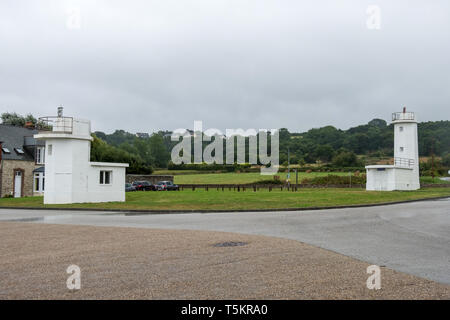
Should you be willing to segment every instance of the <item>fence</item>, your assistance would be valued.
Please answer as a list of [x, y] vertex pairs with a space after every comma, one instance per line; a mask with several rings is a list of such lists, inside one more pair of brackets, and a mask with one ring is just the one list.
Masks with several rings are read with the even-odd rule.
[[323, 185], [301, 184], [296, 185], [294, 184], [289, 185], [281, 184], [216, 184], [178, 184], [180, 190], [190, 190], [194, 191], [198, 189], [203, 189], [206, 191], [212, 190], [223, 191], [227, 190], [230, 191], [242, 192], [251, 191], [255, 192], [266, 188], [269, 192], [277, 190], [282, 191], [298, 191], [299, 189], [318, 188], [365, 188], [365, 185], [361, 184], [343, 184]]

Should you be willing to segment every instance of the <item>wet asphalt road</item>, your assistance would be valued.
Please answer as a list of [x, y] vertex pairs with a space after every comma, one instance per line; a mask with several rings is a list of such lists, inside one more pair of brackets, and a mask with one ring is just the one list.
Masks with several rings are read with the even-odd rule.
[[301, 241], [364, 261], [450, 285], [450, 198], [442, 200], [434, 200], [393, 205], [358, 208], [311, 211], [271, 212], [160, 214], [126, 215], [122, 213], [102, 212], [0, 209], [0, 221], [21, 221], [37, 223], [133, 227], [163, 229], [179, 229], [220, 231], [279, 237]]

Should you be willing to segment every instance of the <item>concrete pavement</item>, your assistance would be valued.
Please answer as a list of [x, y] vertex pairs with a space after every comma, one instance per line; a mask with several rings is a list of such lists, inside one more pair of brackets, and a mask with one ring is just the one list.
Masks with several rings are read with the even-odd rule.
[[26, 210], [0, 209], [0, 221], [25, 221], [39, 223], [150, 228], [159, 229], [178, 229], [220, 231], [285, 238], [299, 241], [340, 253], [366, 262], [386, 267], [450, 285], [450, 198], [442, 200], [436, 200], [374, 207], [312, 211], [234, 213], [134, 215], [117, 214], [105, 212]]

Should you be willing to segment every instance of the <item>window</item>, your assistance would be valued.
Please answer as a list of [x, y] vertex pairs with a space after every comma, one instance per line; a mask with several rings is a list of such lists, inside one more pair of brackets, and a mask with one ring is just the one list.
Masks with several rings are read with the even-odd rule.
[[23, 149], [19, 148], [15, 148], [15, 151], [19, 154], [24, 154], [24, 153]]
[[43, 147], [37, 147], [36, 152], [36, 164], [44, 164], [45, 162], [45, 148]]
[[52, 144], [49, 144], [48, 147], [48, 156], [51, 156], [52, 154]]
[[399, 129], [400, 133], [401, 132], [404, 130], [403, 126], [400, 126]]
[[112, 178], [112, 171], [100, 171], [100, 177], [99, 181], [101, 185], [107, 185], [111, 184]]
[[9, 155], [10, 151], [8, 148], [4, 147], [2, 149], [4, 153], [8, 153]]
[[400, 152], [403, 152], [404, 151], [404, 147], [400, 147]]
[[43, 172], [39, 172], [41, 173], [35, 173], [34, 176], [34, 183], [33, 190], [36, 192], [44, 192], [45, 186], [45, 177]]

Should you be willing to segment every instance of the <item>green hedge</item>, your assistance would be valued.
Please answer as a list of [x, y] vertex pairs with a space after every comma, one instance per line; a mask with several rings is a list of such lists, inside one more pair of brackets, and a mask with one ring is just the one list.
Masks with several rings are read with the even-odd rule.
[[[349, 184], [350, 182], [350, 176], [349, 176], [348, 176], [326, 175], [328, 176], [322, 176], [311, 178], [307, 178], [302, 180], [301, 183], [303, 184], [320, 185], [334, 185]], [[351, 176], [351, 183], [354, 184], [365, 184], [366, 182], [366, 175], [354, 176], [355, 175]]]

